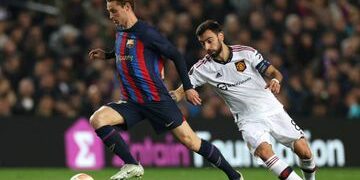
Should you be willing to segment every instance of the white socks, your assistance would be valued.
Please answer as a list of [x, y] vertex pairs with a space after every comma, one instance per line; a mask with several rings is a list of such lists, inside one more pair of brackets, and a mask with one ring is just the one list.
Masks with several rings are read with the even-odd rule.
[[271, 157], [265, 162], [265, 163], [268, 168], [282, 180], [302, 180], [293, 170], [290, 166], [280, 159], [275, 155]]
[[311, 159], [300, 159], [300, 167], [302, 170], [305, 180], [315, 180], [315, 178], [316, 166], [314, 161], [312, 157]]

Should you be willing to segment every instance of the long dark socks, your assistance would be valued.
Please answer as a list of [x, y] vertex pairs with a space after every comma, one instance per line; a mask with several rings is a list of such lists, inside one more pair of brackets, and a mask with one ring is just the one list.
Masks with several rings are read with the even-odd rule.
[[128, 146], [115, 128], [109, 125], [107, 125], [95, 130], [95, 131], [97, 135], [101, 138], [106, 146], [123, 160], [125, 164], [139, 164], [131, 154]]
[[230, 180], [239, 180], [240, 178], [240, 174], [236, 172], [226, 160], [218, 149], [218, 148], [213, 145], [207, 141], [203, 140], [201, 142], [201, 146], [198, 152], [197, 153], [201, 155], [210, 162], [217, 167], [225, 172]]

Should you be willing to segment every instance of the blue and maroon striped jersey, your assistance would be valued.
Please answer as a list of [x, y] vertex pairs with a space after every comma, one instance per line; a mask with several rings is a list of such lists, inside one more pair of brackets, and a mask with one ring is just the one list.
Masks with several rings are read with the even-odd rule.
[[155, 101], [170, 100], [171, 98], [161, 78], [161, 70], [163, 69], [164, 63], [163, 56], [173, 60], [182, 81], [184, 85], [184, 89], [189, 89], [192, 87], [188, 76], [185, 61], [177, 50], [167, 39], [162, 36], [153, 28], [148, 25], [145, 22], [138, 20], [134, 26], [128, 29], [117, 29], [114, 52], [116, 61], [117, 71], [120, 77], [122, 94], [124, 100], [129, 100], [141, 103]]

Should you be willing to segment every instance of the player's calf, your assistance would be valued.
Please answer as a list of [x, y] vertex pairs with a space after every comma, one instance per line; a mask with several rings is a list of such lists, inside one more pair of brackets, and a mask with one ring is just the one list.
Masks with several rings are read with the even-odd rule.
[[177, 137], [181, 143], [189, 149], [189, 150], [194, 151], [198, 151], [200, 147], [201, 142], [200, 138], [196, 137], [196, 138], [191, 137], [190, 135], [184, 134], [185, 135], [181, 135]]
[[312, 157], [312, 153], [305, 138], [300, 138], [300, 139], [294, 142], [294, 151], [298, 156], [301, 159], [311, 159]]
[[201, 141], [201, 140], [191, 128], [187, 122], [185, 120], [181, 125], [174, 129], [172, 131], [175, 137], [185, 146], [190, 150], [195, 151], [195, 152], [199, 150], [200, 149]]
[[307, 142], [304, 138], [301, 138], [294, 143], [294, 151], [298, 156], [300, 159], [300, 167], [302, 170], [303, 176], [305, 180], [315, 180], [315, 175], [317, 168], [310, 149]]

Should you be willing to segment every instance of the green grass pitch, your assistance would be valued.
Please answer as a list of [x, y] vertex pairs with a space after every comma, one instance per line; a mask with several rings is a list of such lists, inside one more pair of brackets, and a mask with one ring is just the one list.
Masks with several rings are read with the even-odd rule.
[[[71, 176], [81, 172], [89, 174], [96, 180], [104, 180], [109, 179], [110, 176], [116, 173], [118, 169], [111, 168], [95, 171], [73, 171], [68, 169], [62, 168], [0, 168], [0, 180], [69, 180]], [[212, 168], [146, 168], [142, 180], [226, 180], [226, 176], [219, 170]], [[360, 168], [321, 168], [317, 174], [317, 180], [360, 180]], [[260, 168], [243, 168], [245, 169], [240, 169], [244, 176], [245, 180], [277, 180], [277, 178], [270, 172], [266, 169]], [[296, 171], [299, 173], [298, 168]]]

